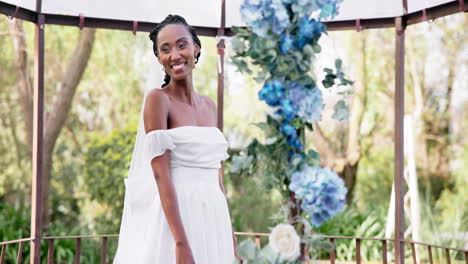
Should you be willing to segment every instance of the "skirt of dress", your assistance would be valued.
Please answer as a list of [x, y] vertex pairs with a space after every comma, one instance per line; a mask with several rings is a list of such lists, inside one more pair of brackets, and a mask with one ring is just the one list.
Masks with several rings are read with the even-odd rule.
[[[197, 264], [232, 264], [234, 260], [234, 252], [230, 217], [226, 199], [219, 186], [218, 169], [189, 167], [173, 167], [170, 172], [177, 194], [179, 208], [184, 228], [194, 257]], [[141, 241], [134, 241], [133, 246], [137, 255], [132, 263], [145, 264], [175, 264], [175, 243], [164, 213], [158, 194], [149, 206], [149, 210], [139, 217], [149, 217], [149, 224], [140, 227], [143, 235]], [[122, 248], [118, 250], [128, 251]]]

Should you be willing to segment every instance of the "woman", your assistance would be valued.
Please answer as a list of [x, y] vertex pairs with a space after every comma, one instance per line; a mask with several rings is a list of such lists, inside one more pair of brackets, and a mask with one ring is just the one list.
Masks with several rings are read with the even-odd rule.
[[176, 15], [168, 15], [150, 34], [150, 38], [153, 42], [153, 51], [166, 73], [163, 89], [154, 89], [148, 92], [144, 100], [137, 138], [130, 168], [129, 177], [125, 179], [126, 191], [118, 248], [113, 264], [187, 264], [231, 264], [234, 260], [236, 241], [233, 233], [222, 181], [220, 177], [221, 162], [230, 156], [227, 153], [227, 142], [222, 133], [217, 127], [216, 105], [210, 98], [196, 94], [193, 85], [192, 71], [200, 56], [201, 43], [192, 27], [188, 25], [184, 18]]

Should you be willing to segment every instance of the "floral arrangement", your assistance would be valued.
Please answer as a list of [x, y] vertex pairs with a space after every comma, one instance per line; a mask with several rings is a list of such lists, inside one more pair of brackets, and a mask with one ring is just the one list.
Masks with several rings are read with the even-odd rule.
[[[230, 172], [248, 175], [260, 171], [264, 174], [263, 185], [267, 190], [274, 188], [281, 191], [285, 198], [285, 208], [281, 223], [272, 230], [269, 244], [262, 249], [257, 248], [252, 241], [245, 241], [239, 245], [239, 253], [246, 263], [302, 263], [316, 247], [324, 247], [318, 235], [313, 232], [313, 227], [318, 227], [341, 212], [344, 207], [347, 190], [342, 179], [334, 172], [327, 168], [321, 168], [319, 154], [311, 149], [307, 150], [304, 140], [306, 129], [313, 130], [312, 124], [321, 120], [324, 107], [322, 91], [318, 87], [312, 71], [315, 55], [322, 50], [317, 41], [328, 31], [322, 20], [335, 17], [342, 0], [244, 0], [240, 8], [242, 18], [248, 28], [233, 28], [237, 35], [231, 41], [235, 55], [231, 59], [241, 72], [254, 75], [255, 80], [263, 85], [257, 96], [274, 110], [267, 117], [266, 122], [255, 124], [264, 131], [266, 139], [263, 145], [255, 138], [243, 153], [234, 157]], [[346, 86], [352, 83], [344, 77], [341, 59], [335, 60], [335, 69], [324, 68], [325, 76], [321, 83], [325, 89], [336, 86]], [[339, 100], [334, 107], [333, 119], [346, 120], [350, 114], [345, 100]], [[345, 95], [350, 92], [340, 92]]]

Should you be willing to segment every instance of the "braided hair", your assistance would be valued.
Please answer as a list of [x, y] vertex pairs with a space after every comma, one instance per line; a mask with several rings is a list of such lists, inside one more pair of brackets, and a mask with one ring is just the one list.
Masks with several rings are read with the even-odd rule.
[[[201, 42], [196, 33], [193, 27], [188, 24], [184, 18], [178, 15], [172, 15], [170, 14], [150, 32], [149, 37], [153, 42], [153, 51], [156, 57], [158, 57], [158, 52], [157, 39], [159, 31], [165, 26], [171, 24], [181, 24], [185, 26], [192, 37], [194, 43], [198, 45], [201, 50]], [[168, 85], [171, 79], [171, 78], [165, 70], [164, 84], [161, 87]], [[197, 52], [195, 60], [195, 64], [197, 63], [201, 52]]]

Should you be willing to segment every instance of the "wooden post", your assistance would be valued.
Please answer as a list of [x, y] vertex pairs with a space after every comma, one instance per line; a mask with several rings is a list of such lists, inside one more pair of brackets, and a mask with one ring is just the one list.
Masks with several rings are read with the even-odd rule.
[[[35, 25], [35, 48], [34, 91], [33, 138], [32, 167], [32, 184], [31, 207], [31, 256], [30, 264], [40, 264], [40, 249], [42, 222], [41, 216], [42, 208], [42, 190], [43, 138], [44, 95], [44, 31], [45, 19], [44, 15], [39, 13], [37, 21]], [[41, 6], [41, 1], [39, 0], [37, 3], [38, 12], [40, 12]]]
[[394, 126], [395, 130], [394, 135], [394, 156], [395, 154], [394, 169], [395, 195], [395, 264], [404, 264], [404, 242], [400, 241], [404, 239], [404, 157], [404, 75], [405, 41], [405, 33], [406, 23], [404, 17], [397, 17], [395, 20], [395, 89], [395, 109]]
[[[217, 100], [217, 125], [220, 130], [223, 131], [224, 101], [224, 54], [225, 44], [224, 39], [219, 39], [219, 42], [217, 43], [218, 61], [218, 77]], [[217, 37], [225, 37], [225, 0], [222, 0], [221, 5], [221, 26], [218, 30]]]

